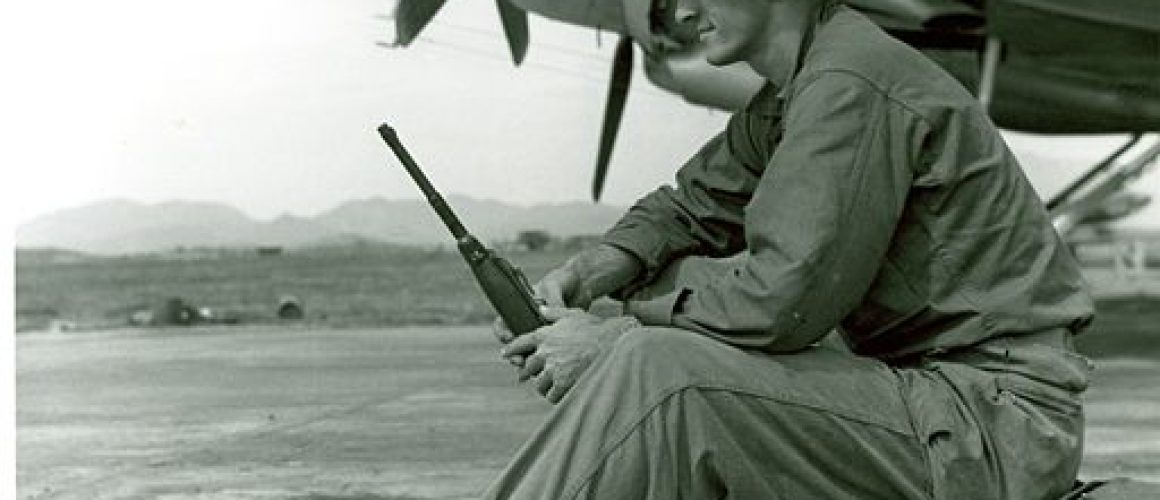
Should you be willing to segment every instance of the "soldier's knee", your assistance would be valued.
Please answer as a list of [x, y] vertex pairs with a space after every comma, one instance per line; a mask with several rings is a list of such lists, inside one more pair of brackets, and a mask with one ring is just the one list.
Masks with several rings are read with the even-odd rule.
[[768, 388], [787, 383], [786, 370], [779, 359], [730, 345], [719, 340], [689, 330], [661, 327], [643, 327], [626, 332], [612, 349], [609, 361], [612, 368], [624, 375], [669, 387], [676, 385], [704, 385], [738, 387], [755, 387], [755, 374], [760, 374], [760, 386]]
[[659, 373], [666, 373], [674, 376], [687, 375], [697, 370], [699, 352], [705, 349], [704, 343], [713, 341], [692, 332], [673, 328], [643, 327], [628, 331], [618, 340], [611, 353], [612, 363], [640, 375], [655, 375]]
[[694, 338], [697, 334], [674, 328], [652, 327], [640, 327], [628, 331], [618, 340], [614, 350], [634, 357], [670, 354], [688, 350], [694, 348], [693, 343]]

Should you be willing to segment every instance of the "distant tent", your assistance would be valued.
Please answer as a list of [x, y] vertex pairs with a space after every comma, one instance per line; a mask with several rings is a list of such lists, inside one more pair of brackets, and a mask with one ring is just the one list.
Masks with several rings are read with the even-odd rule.
[[304, 318], [304, 309], [299, 299], [292, 295], [284, 295], [279, 299], [276, 311], [277, 317], [284, 320], [300, 320]]

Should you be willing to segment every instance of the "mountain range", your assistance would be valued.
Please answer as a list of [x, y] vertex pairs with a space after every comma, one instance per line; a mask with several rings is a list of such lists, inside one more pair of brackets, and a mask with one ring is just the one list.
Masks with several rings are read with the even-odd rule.
[[[311, 217], [285, 215], [269, 220], [257, 220], [229, 205], [205, 202], [176, 201], [148, 204], [125, 200], [109, 200], [47, 214], [17, 227], [15, 241], [17, 248], [54, 248], [101, 254], [117, 254], [159, 251], [182, 247], [240, 247], [277, 246], [291, 248], [362, 241], [415, 245], [451, 244], [452, 240], [445, 227], [425, 201], [369, 198], [347, 202]], [[449, 196], [447, 200], [471, 232], [483, 241], [511, 240], [522, 230], [542, 230], [559, 237], [601, 234], [623, 213], [624, 208], [578, 202], [524, 207], [460, 196]]]

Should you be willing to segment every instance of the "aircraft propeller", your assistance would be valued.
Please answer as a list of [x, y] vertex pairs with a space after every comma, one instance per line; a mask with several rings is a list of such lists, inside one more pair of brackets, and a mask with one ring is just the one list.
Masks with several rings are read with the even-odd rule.
[[601, 130], [599, 148], [593, 178], [592, 191], [593, 201], [599, 201], [602, 191], [612, 152], [618, 132], [631, 81], [633, 65], [633, 39], [627, 36], [621, 36], [616, 47], [610, 78], [604, 116]]
[[514, 64], [518, 66], [524, 61], [529, 41], [528, 18], [527, 12], [513, 5], [507, 0], [496, 0], [497, 9], [501, 20], [501, 24], [507, 40]]
[[409, 45], [429, 22], [443, 5], [446, 0], [427, 0], [411, 1], [401, 0], [397, 3], [394, 15], [396, 36], [395, 45], [404, 47]]
[[[430, 22], [446, 0], [401, 0], [397, 3], [394, 16], [396, 28], [395, 46], [408, 46]], [[514, 64], [518, 66], [523, 62], [529, 42], [529, 36], [527, 12], [515, 6], [508, 0], [496, 0], [496, 4]]]

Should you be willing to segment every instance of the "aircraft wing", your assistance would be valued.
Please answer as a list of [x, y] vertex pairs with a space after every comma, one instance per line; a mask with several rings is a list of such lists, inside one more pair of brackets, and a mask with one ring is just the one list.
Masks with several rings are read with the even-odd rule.
[[864, 14], [876, 23], [886, 29], [915, 31], [938, 30], [948, 30], [959, 31], [981, 27], [984, 22], [984, 12], [977, 7], [977, 2], [970, 2], [955, 0], [847, 0], [846, 4]]
[[1160, 6], [1153, 0], [990, 0], [987, 5], [987, 32], [1032, 53], [1060, 55], [1082, 58], [1101, 54], [1132, 55], [1154, 59], [1160, 57]]

